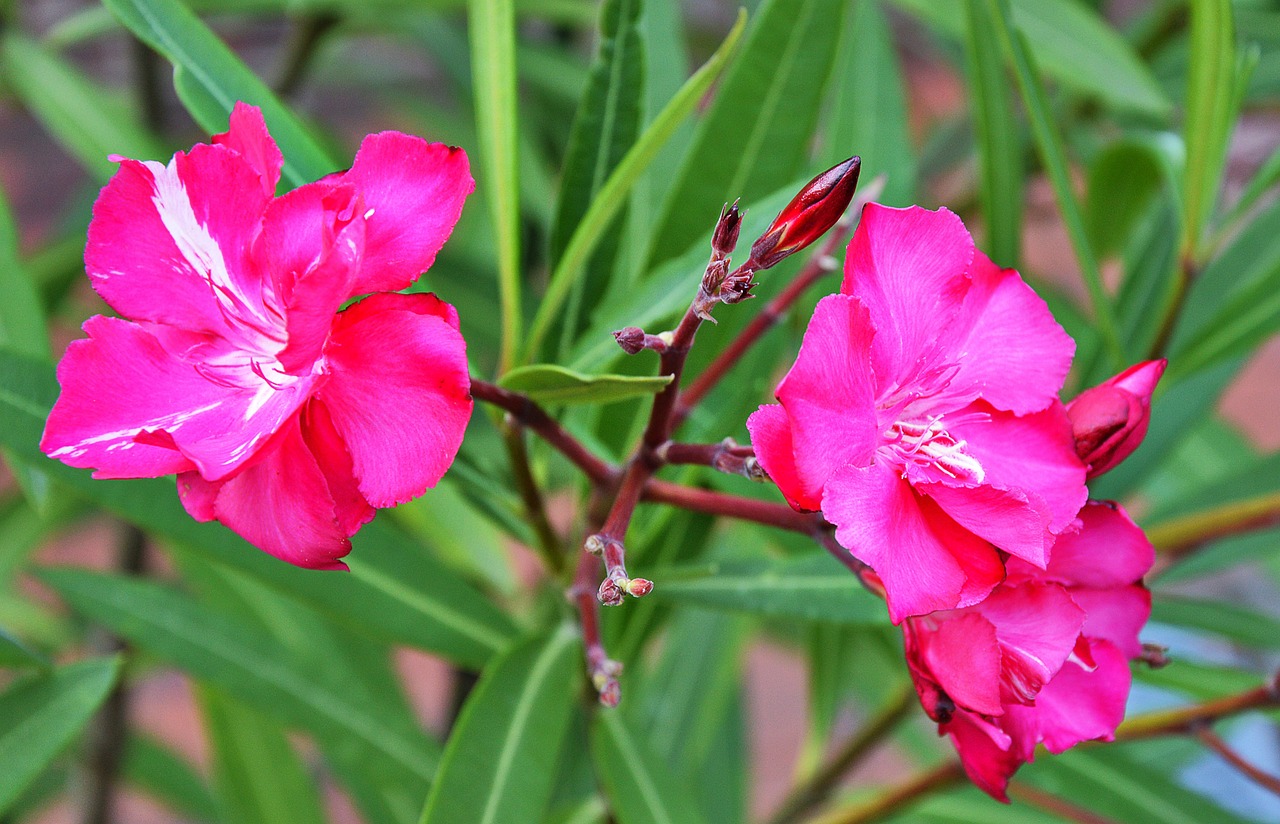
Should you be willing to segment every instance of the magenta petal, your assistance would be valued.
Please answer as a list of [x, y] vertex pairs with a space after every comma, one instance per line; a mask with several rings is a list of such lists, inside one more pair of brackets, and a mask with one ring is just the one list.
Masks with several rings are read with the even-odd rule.
[[1155, 550], [1145, 534], [1120, 505], [1090, 500], [1078, 513], [1083, 525], [1080, 531], [1061, 536], [1054, 547], [1049, 565], [1041, 576], [1069, 585], [1102, 588], [1125, 586], [1138, 581], [1149, 571], [1155, 560]]
[[867, 468], [847, 466], [835, 473], [827, 484], [821, 507], [826, 519], [837, 526], [836, 539], [857, 558], [872, 566], [883, 581], [891, 619], [897, 624], [907, 616], [970, 605], [986, 597], [1004, 577], [1004, 567], [994, 547], [959, 526], [929, 499], [918, 494], [890, 468], [875, 463]]
[[999, 548], [1042, 566], [1046, 563], [1051, 536], [1048, 530], [1048, 513], [1043, 511], [1046, 507], [1032, 505], [1023, 494], [989, 486], [967, 487], [953, 487], [939, 483], [915, 484], [916, 490], [929, 497], [960, 525]]
[[136, 321], [152, 321], [190, 330], [226, 335], [229, 328], [226, 314], [231, 310], [259, 327], [269, 322], [260, 278], [249, 260], [249, 252], [268, 201], [257, 172], [237, 153], [223, 146], [196, 145], [189, 154], [178, 153], [167, 167], [159, 163], [126, 160], [96, 201], [85, 253], [86, 267], [94, 288], [118, 313]]
[[[952, 434], [966, 441], [966, 451], [982, 465], [985, 476], [984, 483], [1003, 489], [1021, 492], [1047, 521], [1048, 530], [1056, 535], [1071, 527], [1087, 498], [1087, 489], [1084, 483], [1085, 469], [1075, 452], [1070, 422], [1061, 403], [1056, 401], [1042, 412], [1019, 417], [993, 410], [981, 401], [965, 410], [979, 415], [960, 414], [948, 427]], [[1010, 547], [1002, 547], [1022, 557], [1032, 558]], [[987, 413], [989, 421], [980, 420], [983, 412]], [[1035, 554], [1029, 546], [1026, 553]]]
[[921, 659], [936, 682], [958, 706], [988, 715], [1000, 715], [1003, 711], [1000, 699], [1001, 654], [996, 627], [981, 614], [970, 612], [952, 617], [939, 617], [937, 628], [931, 632], [922, 630], [918, 635]]
[[1009, 803], [1007, 788], [1009, 779], [1028, 758], [1019, 758], [1011, 749], [1011, 738], [994, 724], [973, 713], [962, 711], [956, 713], [952, 720], [939, 728], [939, 733], [950, 736], [967, 775], [973, 783], [989, 795], [1002, 802]]
[[200, 522], [208, 522], [216, 519], [215, 503], [217, 494], [224, 482], [220, 481], [212, 482], [204, 480], [197, 471], [182, 472], [177, 477], [177, 489], [180, 501], [190, 516]]
[[260, 176], [264, 191], [269, 197], [274, 195], [283, 163], [283, 155], [268, 132], [260, 108], [237, 101], [230, 116], [228, 132], [212, 136], [213, 144], [224, 145], [240, 154]]
[[848, 247], [841, 293], [859, 298], [869, 311], [871, 321], [877, 333], [874, 343], [875, 367], [881, 386], [887, 386], [918, 369], [921, 359], [935, 354], [935, 340], [948, 336], [970, 282], [967, 274], [974, 255], [973, 240], [958, 217], [945, 209], [931, 211], [915, 206], [897, 210], [872, 203], [864, 208], [861, 221]]
[[852, 463], [865, 466], [870, 463], [879, 437], [870, 366], [870, 349], [875, 333], [869, 324], [867, 311], [857, 300], [843, 295], [828, 295], [817, 304], [795, 363], [779, 385], [776, 393], [790, 421], [797, 474], [809, 498], [818, 496], [827, 479], [842, 466]]
[[431, 295], [381, 295], [370, 296], [339, 314], [325, 355], [332, 374], [317, 395], [324, 403], [351, 455], [360, 493], [373, 506], [384, 507], [407, 501], [435, 484], [449, 467], [460, 445], [472, 408], [464, 340], [449, 320], [454, 310]]
[[971, 270], [972, 285], [965, 297], [959, 325], [968, 327], [964, 336], [957, 335], [950, 348], [964, 354], [949, 393], [966, 393], [965, 402], [980, 396], [997, 409], [1020, 415], [1044, 409], [1056, 398], [1070, 367], [1075, 348], [1074, 342], [1054, 319], [1046, 304], [1021, 278], [1015, 270], [998, 268], [982, 252], [976, 251]]
[[1142, 645], [1139, 636], [1150, 615], [1151, 607], [1151, 593], [1142, 586], [1133, 585], [1108, 589], [1074, 588], [1070, 592], [1072, 597], [1086, 613], [1087, 617], [1083, 632], [1089, 638], [1110, 641], [1128, 658], [1138, 658], [1142, 653]]
[[325, 478], [330, 495], [334, 502], [336, 515], [340, 529], [350, 536], [374, 517], [375, 511], [361, 494], [354, 473], [353, 461], [324, 404], [318, 400], [312, 400], [302, 411], [302, 435]]
[[367, 243], [362, 273], [350, 295], [403, 290], [431, 265], [460, 216], [465, 199], [475, 188], [466, 154], [461, 149], [396, 132], [385, 132], [365, 137], [350, 170], [336, 179], [354, 186], [360, 194], [368, 219]]
[[1091, 672], [1072, 662], [1066, 664], [1054, 679], [1042, 690], [1033, 707], [1010, 706], [1001, 723], [1014, 739], [1014, 749], [1026, 754], [1028, 760], [1036, 744], [1042, 741], [1050, 752], [1060, 753], [1083, 741], [1094, 740], [1112, 741], [1116, 729], [1123, 719], [1131, 678], [1128, 663], [1123, 653], [1107, 641], [1090, 641], [1090, 653], [1096, 665]]
[[817, 511], [821, 505], [821, 487], [806, 489], [801, 483], [796, 466], [792, 442], [791, 425], [788, 415], [782, 406], [774, 404], [760, 406], [747, 420], [746, 425], [750, 435], [756, 458], [793, 508], [802, 511]]
[[347, 569], [339, 559], [350, 551], [349, 533], [339, 524], [325, 476], [301, 433], [296, 415], [286, 423], [273, 448], [256, 463], [217, 485], [214, 509], [217, 520], [259, 548], [294, 565], [311, 569]]
[[1027, 703], [1032, 701], [1044, 686], [1059, 670], [1071, 654], [1085, 622], [1085, 613], [1062, 587], [1057, 585], [1026, 584], [1019, 586], [999, 588], [986, 599], [973, 608], [995, 627], [1002, 654], [1000, 678], [1002, 699], [1005, 703]]

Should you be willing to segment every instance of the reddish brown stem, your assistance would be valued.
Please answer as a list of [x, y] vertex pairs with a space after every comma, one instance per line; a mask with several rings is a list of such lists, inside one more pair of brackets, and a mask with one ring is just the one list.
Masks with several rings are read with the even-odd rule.
[[737, 445], [731, 438], [727, 438], [718, 444], [695, 444], [668, 442], [659, 448], [658, 455], [664, 463], [675, 464], [687, 464], [708, 466], [727, 474], [740, 475], [754, 481], [764, 481], [768, 478], [755, 456], [754, 447]]
[[911, 778], [865, 803], [839, 810], [814, 820], [813, 824], [865, 824], [880, 820], [927, 795], [956, 785], [965, 779], [965, 774], [959, 762], [951, 761]]
[[1222, 718], [1253, 710], [1280, 707], [1280, 692], [1277, 688], [1276, 677], [1270, 683], [1232, 696], [1216, 699], [1192, 706], [1154, 712], [1133, 718], [1121, 725], [1116, 731], [1116, 740], [1130, 741], [1170, 734], [1189, 733]]
[[1196, 730], [1195, 735], [1205, 746], [1211, 749], [1244, 775], [1253, 781], [1274, 794], [1280, 795], [1280, 779], [1263, 771], [1243, 758], [1209, 727], [1205, 726]]
[[600, 632], [599, 613], [595, 582], [599, 575], [600, 559], [591, 553], [581, 551], [575, 572], [574, 581], [568, 593], [577, 610], [582, 631], [586, 661], [589, 675], [602, 703], [609, 707], [617, 706], [620, 700], [620, 689], [618, 678], [622, 665], [609, 659], [604, 648]]
[[1060, 797], [1027, 784], [1011, 782], [1008, 787], [1008, 793], [1010, 797], [1027, 803], [1066, 820], [1080, 824], [1117, 824], [1114, 820], [1104, 817]]
[[643, 497], [647, 501], [671, 504], [687, 510], [731, 517], [805, 534], [812, 534], [825, 528], [825, 522], [816, 514], [799, 513], [785, 505], [652, 479], [645, 488]]

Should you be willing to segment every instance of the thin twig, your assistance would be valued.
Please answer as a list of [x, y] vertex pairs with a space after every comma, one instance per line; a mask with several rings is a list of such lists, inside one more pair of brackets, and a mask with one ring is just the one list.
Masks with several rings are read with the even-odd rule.
[[673, 505], [687, 510], [730, 517], [770, 526], [789, 531], [810, 534], [827, 528], [820, 515], [797, 512], [786, 505], [662, 481], [654, 479], [648, 482], [644, 489], [643, 500]]
[[1207, 726], [1197, 728], [1194, 734], [1201, 743], [1214, 751], [1245, 776], [1274, 794], [1280, 795], [1280, 779], [1263, 771], [1245, 759], [1227, 744], [1228, 743]]
[[845, 776], [862, 761], [863, 757], [886, 739], [908, 715], [915, 702], [915, 691], [909, 687], [901, 690], [865, 727], [849, 740], [829, 762], [805, 782], [795, 787], [769, 820], [769, 824], [792, 824], [801, 820], [804, 815], [827, 800]]
[[1010, 797], [1020, 800], [1063, 819], [1080, 824], [1117, 824], [1114, 820], [1102, 816], [1058, 796], [1027, 784], [1019, 782], [1010, 782], [1007, 789]]
[[1269, 494], [1241, 501], [1233, 502], [1207, 510], [1168, 520], [1148, 529], [1148, 537], [1160, 552], [1161, 559], [1168, 563], [1179, 561], [1218, 540], [1234, 535], [1267, 528], [1280, 524], [1280, 494]]
[[532, 473], [524, 438], [524, 430], [509, 412], [502, 425], [504, 442], [506, 446], [517, 488], [525, 507], [525, 511], [537, 538], [536, 547], [548, 569], [557, 574], [563, 571], [565, 564], [562, 544], [550, 523], [541, 491]]
[[1165, 735], [1191, 733], [1202, 726], [1226, 717], [1254, 710], [1280, 707], [1280, 691], [1273, 675], [1271, 683], [1234, 695], [1180, 708], [1149, 713], [1132, 718], [1120, 725], [1116, 732], [1115, 740], [1133, 741]]
[[949, 761], [908, 779], [869, 801], [834, 811], [814, 820], [811, 824], [867, 824], [884, 818], [930, 794], [952, 787], [964, 781], [966, 776], [959, 761]]

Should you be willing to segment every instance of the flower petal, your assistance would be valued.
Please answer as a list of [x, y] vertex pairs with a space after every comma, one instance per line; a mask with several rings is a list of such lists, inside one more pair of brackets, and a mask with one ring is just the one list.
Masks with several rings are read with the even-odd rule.
[[351, 296], [375, 292], [394, 292], [405, 288], [431, 265], [460, 216], [465, 199], [475, 188], [466, 154], [461, 149], [396, 132], [385, 132], [365, 137], [349, 171], [329, 180], [354, 185], [362, 198], [368, 221], [367, 243], [362, 274], [351, 290]]
[[928, 498], [919, 495], [890, 468], [875, 463], [869, 468], [847, 466], [836, 472], [826, 486], [821, 508], [826, 519], [837, 526], [836, 539], [858, 558], [873, 567], [883, 581], [891, 619], [896, 623], [908, 616], [970, 605], [986, 597], [1005, 575], [998, 553], [991, 545], [959, 526]]
[[931, 631], [922, 629], [917, 634], [920, 661], [932, 678], [957, 706], [988, 715], [1000, 715], [1003, 711], [1000, 699], [1001, 655], [996, 626], [980, 614], [967, 611], [959, 614], [945, 613], [937, 617], [937, 627]]
[[929, 497], [960, 525], [999, 548], [1024, 558], [1035, 564], [1044, 565], [1048, 558], [1048, 548], [1052, 537], [1048, 530], [1048, 513], [1043, 511], [1047, 507], [1033, 505], [1024, 494], [991, 486], [955, 487], [940, 483], [919, 484], [914, 485], [917, 491]]
[[359, 491], [351, 456], [327, 409], [321, 401], [314, 399], [303, 408], [301, 423], [303, 437], [323, 474], [334, 505], [339, 528], [347, 535], [352, 535], [375, 516], [375, 510]]
[[980, 396], [995, 408], [1021, 415], [1044, 409], [1056, 398], [1070, 367], [1075, 348], [1074, 342], [1054, 319], [1047, 305], [1021, 278], [1015, 270], [997, 267], [980, 251], [976, 251], [970, 271], [972, 282], [958, 317], [952, 325], [956, 332], [951, 348], [964, 354], [947, 394], [965, 394], [964, 403]]
[[831, 474], [846, 464], [868, 465], [872, 460], [878, 437], [869, 355], [875, 333], [870, 325], [867, 311], [857, 300], [843, 295], [830, 295], [819, 301], [806, 332], [796, 361], [775, 392], [790, 421], [797, 475], [808, 499], [817, 498]]
[[1000, 727], [973, 713], [961, 711], [956, 713], [951, 721], [939, 727], [939, 734], [950, 735], [966, 773], [974, 784], [994, 798], [1004, 803], [1009, 803], [1007, 792], [1008, 780], [1028, 758], [1019, 758], [1011, 749], [1011, 739]]
[[817, 511], [821, 505], [821, 488], [806, 490], [800, 480], [796, 466], [793, 448], [790, 420], [784, 408], [776, 403], [761, 406], [748, 417], [746, 424], [757, 459], [792, 507], [801, 511]]
[[86, 268], [94, 288], [118, 313], [133, 320], [163, 323], [184, 329], [224, 336], [234, 335], [239, 324], [263, 328], [272, 321], [264, 301], [263, 284], [248, 255], [268, 200], [257, 171], [238, 153], [224, 146], [196, 145], [189, 154], [178, 153], [169, 165], [123, 159], [121, 167], [96, 201], [85, 253]]
[[970, 284], [968, 273], [974, 254], [973, 240], [958, 217], [946, 209], [931, 211], [915, 206], [897, 210], [873, 203], [865, 207], [858, 227], [848, 247], [841, 293], [858, 297], [867, 308], [877, 334], [874, 343], [874, 369], [883, 388], [917, 371], [922, 360], [931, 360], [939, 354], [937, 340], [950, 329]]
[[980, 614], [995, 627], [1002, 655], [1000, 675], [1002, 701], [1007, 704], [1032, 702], [1048, 681], [1053, 678], [1071, 654], [1086, 620], [1086, 615], [1063, 587], [1053, 584], [1026, 584], [1019, 586], [1001, 586], [982, 602], [971, 609]]
[[433, 295], [379, 294], [353, 305], [338, 316], [325, 354], [332, 375], [316, 396], [322, 400], [351, 455], [360, 493], [373, 506], [384, 507], [407, 501], [435, 484], [449, 467], [460, 445], [472, 408], [464, 342], [456, 327], [456, 312]]
[[1138, 658], [1142, 653], [1142, 645], [1139, 636], [1150, 615], [1151, 607], [1151, 593], [1143, 586], [1134, 585], [1107, 589], [1077, 588], [1071, 589], [1071, 596], [1088, 615], [1082, 633], [1089, 638], [1108, 641], [1119, 649], [1128, 658]]
[[237, 100], [230, 116], [228, 132], [212, 136], [212, 142], [216, 145], [224, 145], [240, 154], [259, 175], [265, 194], [269, 197], [274, 196], [283, 164], [283, 156], [268, 131], [260, 109]]
[[298, 416], [294, 416], [282, 428], [281, 436], [259, 461], [226, 480], [213, 483], [185, 475], [179, 479], [180, 496], [189, 513], [199, 520], [206, 520], [209, 514], [257, 547], [287, 562], [308, 569], [347, 569], [339, 559], [350, 551], [349, 533], [339, 522], [326, 477], [302, 434]]
[[1155, 559], [1155, 550], [1143, 531], [1120, 505], [1090, 500], [1079, 512], [1083, 527], [1077, 532], [1061, 536], [1054, 547], [1048, 568], [1039, 576], [1073, 586], [1104, 588], [1126, 586], [1140, 580], [1150, 569]]

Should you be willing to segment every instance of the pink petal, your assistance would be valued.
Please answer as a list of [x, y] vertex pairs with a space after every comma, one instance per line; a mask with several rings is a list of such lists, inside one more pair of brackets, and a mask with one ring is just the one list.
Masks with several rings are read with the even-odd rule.
[[396, 132], [385, 132], [365, 137], [349, 171], [329, 181], [353, 185], [362, 198], [368, 220], [367, 246], [361, 275], [350, 295], [402, 290], [428, 269], [456, 224], [467, 196], [475, 189], [467, 157], [461, 149]]
[[1090, 500], [1078, 513], [1083, 525], [1079, 531], [1061, 536], [1055, 544], [1050, 562], [1042, 577], [1072, 586], [1107, 588], [1125, 586], [1140, 580], [1150, 569], [1155, 559], [1155, 551], [1145, 534], [1120, 505]]
[[301, 423], [302, 435], [324, 476], [330, 495], [334, 502], [336, 516], [340, 529], [347, 535], [352, 535], [375, 516], [375, 510], [360, 493], [351, 456], [327, 409], [321, 401], [314, 399], [303, 408]]
[[264, 302], [262, 282], [248, 255], [268, 201], [258, 173], [241, 155], [223, 146], [196, 145], [189, 154], [178, 153], [167, 167], [158, 163], [126, 160], [96, 201], [85, 253], [86, 267], [94, 288], [118, 313], [133, 320], [166, 323], [182, 329], [225, 335], [232, 334], [229, 314], [261, 329], [272, 320]]
[[184, 476], [179, 481], [180, 495], [189, 512], [199, 520], [209, 514], [209, 501], [212, 497], [212, 515], [220, 522], [257, 547], [287, 562], [308, 569], [347, 569], [339, 559], [350, 551], [349, 533], [339, 521], [325, 475], [300, 431], [299, 418], [295, 416], [286, 423], [279, 438], [260, 460], [228, 479], [214, 483]]
[[1002, 701], [1007, 704], [1030, 702], [1059, 670], [1071, 654], [1086, 620], [1085, 613], [1060, 585], [1027, 584], [1020, 586], [1003, 586], [996, 589], [988, 598], [970, 609], [980, 614], [994, 626], [1002, 654], [1000, 673]]
[[872, 566], [883, 581], [891, 619], [897, 624], [907, 616], [970, 605], [984, 598], [1004, 578], [1004, 567], [994, 547], [959, 526], [928, 498], [919, 495], [890, 468], [877, 464], [867, 467], [847, 466], [836, 472], [826, 486], [821, 508], [826, 519], [837, 526], [836, 539], [857, 558]]
[[1054, 319], [1045, 302], [1024, 282], [1015, 270], [998, 268], [982, 252], [976, 251], [970, 272], [972, 281], [959, 316], [954, 322], [957, 334], [950, 345], [954, 351], [964, 353], [948, 394], [965, 394], [964, 403], [980, 396], [997, 409], [1020, 415], [1041, 410], [1055, 400], [1070, 367], [1075, 348], [1074, 342]]
[[999, 489], [993, 486], [955, 487], [940, 483], [915, 484], [916, 490], [932, 499], [952, 518], [963, 527], [999, 548], [1040, 565], [1046, 564], [1051, 536], [1048, 530], [1048, 513], [1044, 511], [1047, 507], [1034, 505], [1020, 492]]
[[870, 326], [867, 311], [857, 300], [843, 295], [830, 295], [819, 301], [806, 332], [796, 361], [775, 392], [790, 421], [797, 474], [807, 499], [818, 498], [827, 479], [845, 464], [869, 465], [879, 438], [869, 356], [875, 331]]
[[746, 424], [757, 459], [792, 507], [801, 511], [817, 511], [821, 504], [821, 486], [813, 490], [806, 490], [800, 480], [796, 467], [791, 434], [791, 423], [785, 410], [779, 404], [761, 405], [747, 420]]
[[224, 145], [240, 154], [259, 175], [265, 194], [269, 197], [274, 195], [283, 163], [283, 155], [269, 134], [260, 108], [238, 101], [235, 105], [229, 119], [229, 131], [212, 137], [214, 145]]
[[[951, 434], [966, 441], [966, 451], [982, 465], [985, 476], [984, 483], [998, 488], [1022, 493], [1043, 517], [1047, 516], [1048, 530], [1056, 536], [1075, 524], [1076, 515], [1087, 499], [1087, 490], [1084, 483], [1085, 469], [1075, 452], [1070, 422], [1061, 403], [1055, 402], [1044, 411], [1019, 417], [994, 410], [979, 401], [965, 411], [980, 413], [975, 415], [962, 413], [948, 427]], [[1027, 546], [1019, 550], [1003, 546], [1010, 552], [1034, 562], [1035, 547]], [[983, 411], [990, 417], [985, 422], [980, 418]]]
[[939, 728], [939, 734], [949, 735], [959, 755], [966, 773], [976, 786], [997, 800], [1008, 804], [1007, 785], [1010, 778], [1029, 757], [1019, 758], [1011, 749], [1010, 737], [996, 725], [973, 713], [962, 711], [956, 713], [953, 719]]
[[454, 309], [431, 295], [380, 294], [369, 297], [338, 315], [326, 354], [332, 376], [316, 395], [324, 403], [351, 456], [360, 493], [374, 507], [385, 507], [409, 500], [435, 484], [447, 470], [457, 452], [472, 409], [464, 341], [457, 330]]
[[1151, 607], [1151, 593], [1143, 587], [1134, 585], [1108, 589], [1072, 588], [1071, 595], [1087, 616], [1082, 633], [1091, 639], [1105, 640], [1114, 645], [1128, 658], [1138, 658], [1142, 653], [1142, 645], [1139, 636], [1150, 615]]
[[83, 325], [90, 339], [71, 343], [58, 371], [63, 391], [50, 416], [41, 446], [48, 455], [72, 466], [97, 468], [96, 478], [149, 477], [197, 468], [209, 481], [225, 478], [254, 457], [281, 425], [305, 400], [315, 379], [300, 379], [278, 391], [245, 369], [253, 385], [240, 386], [208, 379], [196, 366], [172, 355], [152, 332], [136, 324], [95, 315]]
[[1068, 663], [1041, 692], [1033, 707], [1010, 706], [1001, 724], [1014, 740], [1013, 749], [1029, 760], [1036, 744], [1042, 741], [1050, 752], [1060, 753], [1085, 740], [1113, 740], [1115, 730], [1123, 719], [1131, 678], [1128, 663], [1123, 653], [1107, 641], [1092, 641], [1089, 649], [1097, 667], [1090, 672], [1074, 663]]
[[864, 208], [860, 223], [848, 247], [841, 293], [859, 298], [867, 308], [877, 334], [874, 343], [874, 366], [881, 386], [887, 386], [916, 371], [922, 359], [932, 359], [938, 354], [937, 339], [947, 336], [970, 284], [967, 273], [974, 257], [974, 242], [958, 217], [947, 210], [930, 211], [914, 206], [904, 209], [893, 209], [872, 203]]
[[990, 715], [1000, 715], [1003, 711], [1000, 696], [1001, 662], [1002, 657], [995, 625], [975, 611], [961, 614], [944, 613], [936, 618], [937, 626], [932, 632], [922, 631], [917, 634], [921, 661], [934, 680], [959, 707]]

